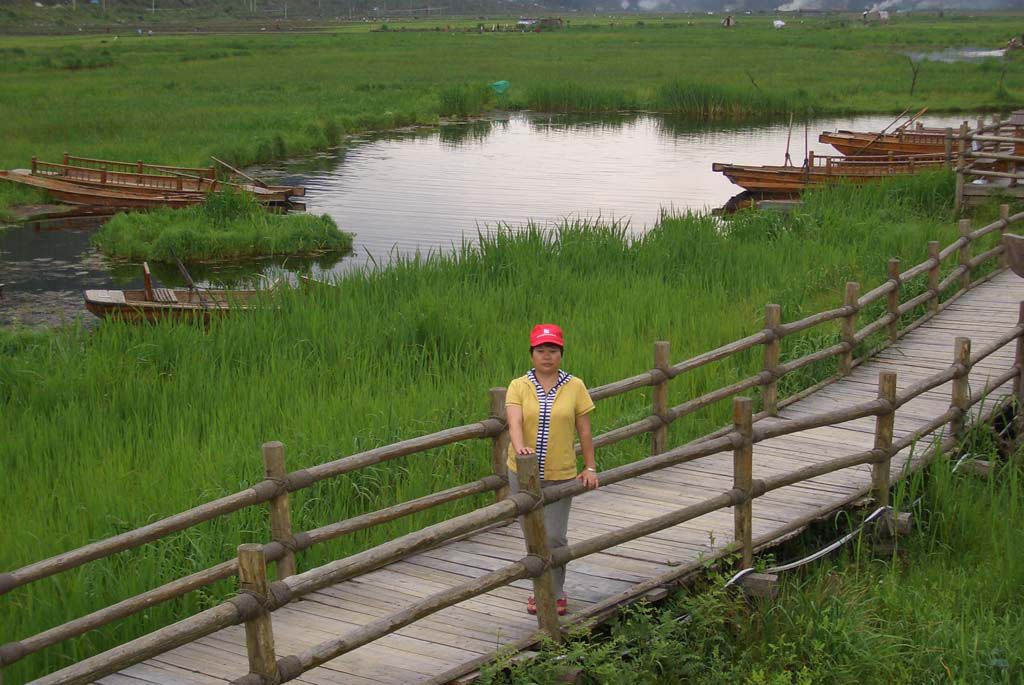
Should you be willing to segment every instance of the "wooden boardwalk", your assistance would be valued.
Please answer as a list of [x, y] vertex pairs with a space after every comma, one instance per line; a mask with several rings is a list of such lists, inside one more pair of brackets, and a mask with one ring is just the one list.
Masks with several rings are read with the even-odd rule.
[[[396, 611], [433, 593], [456, 586], [522, 557], [526, 550], [518, 525], [507, 525], [456, 541], [327, 588], [273, 612], [273, 626], [278, 656], [297, 653]], [[520, 643], [538, 629], [535, 618], [524, 613], [526, 599], [532, 592], [531, 580], [523, 580], [441, 611], [300, 676], [295, 682], [315, 684], [340, 683], [375, 685], [382, 683], [439, 682], [506, 644]], [[893, 346], [857, 367], [850, 375], [779, 411], [780, 422], [875, 399], [880, 371], [897, 371], [900, 390], [951, 365], [955, 337], [971, 337], [975, 351], [994, 341], [1018, 323], [1018, 303], [1024, 299], [1024, 281], [1008, 271], [973, 289]], [[722, 510], [570, 563], [565, 587], [570, 599], [568, 620], [613, 597], [627, 597], [632, 588], [715, 551], [733, 540], [733, 511]], [[726, 452], [601, 488], [574, 499], [569, 531], [570, 543], [669, 512], [733, 488], [733, 455]], [[225, 683], [248, 673], [244, 627], [239, 624], [97, 681], [111, 685]], [[753, 502], [753, 538], [763, 546], [793, 533], [801, 521], [838, 509], [867, 494], [871, 484], [871, 465], [861, 465], [768, 493]], [[754, 446], [754, 478], [762, 478], [873, 447], [875, 423], [872, 417], [767, 440]], [[896, 412], [895, 438], [899, 440], [949, 409], [949, 383], [911, 401]], [[989, 379], [1007, 371], [1014, 363], [1014, 347], [1010, 343], [971, 369], [971, 390], [978, 393]], [[973, 411], [983, 411], [1012, 392], [1008, 384]], [[908, 448], [892, 459], [893, 480], [911, 457]], [[924, 453], [926, 445], [918, 445], [914, 454]]]

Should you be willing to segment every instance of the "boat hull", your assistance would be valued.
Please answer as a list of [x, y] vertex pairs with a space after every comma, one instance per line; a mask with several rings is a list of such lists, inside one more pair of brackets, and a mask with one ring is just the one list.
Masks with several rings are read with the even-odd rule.
[[85, 295], [85, 306], [89, 312], [102, 319], [112, 318], [134, 323], [153, 323], [166, 320], [210, 323], [212, 319], [251, 310], [269, 303], [271, 295], [266, 291], [247, 290], [227, 291], [203, 291], [173, 290], [178, 302], [157, 302], [146, 299], [145, 291], [137, 290], [122, 291], [116, 290], [86, 290]]
[[822, 186], [841, 182], [868, 183], [898, 175], [913, 173], [924, 168], [937, 168], [941, 166], [941, 161], [928, 160], [909, 163], [851, 165], [838, 164], [825, 168], [815, 167], [809, 171], [803, 167], [754, 166], [713, 163], [713, 170], [724, 174], [731, 182], [752, 192], [773, 195], [792, 195], [800, 193], [809, 187]]

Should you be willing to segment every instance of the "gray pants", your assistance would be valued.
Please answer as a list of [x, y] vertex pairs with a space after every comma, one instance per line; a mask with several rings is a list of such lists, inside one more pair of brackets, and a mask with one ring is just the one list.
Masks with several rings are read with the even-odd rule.
[[[544, 507], [544, 519], [549, 548], [561, 547], [567, 545], [567, 529], [572, 497], [567, 497]], [[556, 599], [561, 598], [564, 594], [565, 566], [552, 568], [553, 593]], [[519, 491], [519, 484], [515, 472], [508, 471], [510, 495]], [[574, 479], [565, 480], [542, 480], [541, 489], [568, 482]], [[522, 526], [522, 518], [519, 522]]]

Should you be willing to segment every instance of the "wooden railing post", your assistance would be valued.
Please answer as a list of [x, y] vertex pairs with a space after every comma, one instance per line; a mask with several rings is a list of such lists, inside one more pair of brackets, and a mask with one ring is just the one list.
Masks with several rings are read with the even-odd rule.
[[[539, 557], [545, 564], [544, 572], [533, 578], [533, 584], [538, 623], [541, 629], [554, 641], [561, 642], [561, 633], [559, 624], [550, 568], [551, 554], [547, 539], [543, 505], [537, 505], [523, 517], [523, 529], [528, 553]], [[539, 501], [542, 495], [536, 455], [518, 455], [516, 459], [519, 487], [521, 491], [530, 493]]]
[[[503, 479], [506, 483], [496, 491], [495, 496], [496, 501], [500, 501], [506, 498], [508, 494], [507, 452], [510, 439], [507, 427], [491, 439], [491, 460], [493, 473]], [[491, 416], [507, 423], [507, 413], [505, 405], [506, 387], [495, 387], [489, 389], [489, 408]]]
[[651, 454], [656, 455], [664, 452], [667, 446], [667, 439], [668, 425], [665, 419], [669, 409], [668, 398], [668, 372], [670, 364], [670, 343], [666, 341], [655, 341], [654, 346], [654, 368], [659, 370], [666, 374], [663, 380], [653, 385], [652, 400], [652, 414], [662, 419], [660, 425], [652, 431], [651, 444]]
[[[271, 616], [269, 612], [263, 611], [254, 618], [245, 622], [246, 644], [250, 672], [261, 676], [265, 683], [280, 683], [280, 678], [276, 658]], [[253, 596], [263, 605], [268, 599], [268, 588], [265, 557], [262, 545], [256, 544], [242, 544], [237, 548], [239, 567], [240, 591]]]
[[889, 324], [888, 329], [889, 342], [896, 342], [899, 336], [900, 325], [899, 308], [900, 291], [901, 287], [900, 276], [900, 260], [896, 258], [888, 259], [887, 267], [889, 280], [894, 283], [894, 287], [887, 295], [887, 310], [889, 315], [892, 319]]
[[38, 165], [37, 157], [33, 156], [32, 158], [31, 156], [31, 174], [36, 176], [37, 172], [37, 163]]
[[763, 409], [769, 416], [776, 416], [778, 412], [778, 382], [774, 375], [779, 364], [781, 340], [774, 332], [781, 324], [781, 304], [766, 304], [765, 311], [765, 329], [773, 332], [772, 337], [764, 345], [764, 356], [763, 367], [764, 371], [771, 374], [771, 380], [764, 386], [763, 399]]
[[[1015, 364], [1019, 371], [1013, 382], [1014, 397], [1017, 405], [1016, 410], [1019, 420], [1022, 413], [1024, 413], [1024, 336], [1019, 336], [1016, 341], [1015, 352]], [[1018, 326], [1024, 325], [1024, 300], [1019, 305]]]
[[960, 289], [965, 291], [970, 287], [971, 279], [969, 264], [971, 256], [971, 246], [969, 240], [969, 236], [971, 224], [969, 219], [964, 219], [959, 221], [958, 225], [960, 237], [965, 239], [965, 244], [959, 248], [959, 266], [964, 267], [964, 272], [960, 278]]
[[[296, 574], [296, 566], [294, 550], [295, 543], [292, 531], [288, 491], [285, 491], [268, 501], [268, 506], [272, 532], [272, 539], [284, 545], [287, 550], [282, 558], [276, 562], [277, 578], [279, 580]], [[285, 449], [283, 443], [276, 440], [262, 444], [262, 455], [267, 479], [283, 484], [287, 475], [285, 464]]]
[[966, 414], [969, 408], [970, 401], [969, 369], [971, 346], [971, 339], [966, 337], [956, 337], [954, 344], [954, 364], [964, 366], [964, 373], [953, 379], [951, 405], [961, 410], [960, 414], [951, 421], [951, 433], [958, 437], [962, 435], [966, 422]]
[[851, 373], [853, 366], [855, 339], [858, 313], [857, 304], [860, 293], [860, 286], [858, 282], [847, 282], [845, 287], [844, 300], [844, 306], [852, 308], [851, 313], [842, 319], [842, 341], [849, 344], [849, 349], [842, 354], [840, 358], [841, 375], [845, 376]]
[[965, 172], [966, 160], [965, 156], [966, 144], [965, 138], [968, 132], [968, 126], [966, 120], [961, 124], [957, 146], [957, 159], [956, 176], [955, 199], [955, 212], [957, 215], [961, 211], [963, 203], [963, 192], [965, 181]]
[[70, 158], [69, 153], [65, 152], [63, 154], [63, 163], [64, 167], [69, 165], [69, 160]]
[[941, 294], [939, 291], [939, 287], [941, 280], [941, 274], [940, 245], [939, 241], [928, 241], [928, 250], [929, 258], [934, 260], [935, 264], [929, 270], [929, 289], [933, 294], [933, 298], [929, 302], [929, 308], [932, 313], [937, 312], [939, 306]]
[[749, 498], [752, 492], [752, 399], [745, 397], [736, 397], [733, 403], [733, 429], [743, 438], [740, 446], [734, 448], [734, 479], [733, 488], [747, 494], [748, 498], [741, 504], [734, 506], [734, 535], [741, 548], [741, 568], [752, 568], [752, 502]]
[[[999, 215], [1000, 219], [1003, 223], [999, 230], [1000, 240], [1000, 244], [1002, 243], [1002, 239], [1006, 232], [1008, 227], [1009, 209], [1009, 204], [1001, 204], [999, 208]], [[1008, 259], [1005, 249], [998, 257], [998, 267], [1003, 268], [1008, 267]]]
[[143, 162], [141, 160], [137, 160], [137, 173], [139, 174], [143, 174], [144, 168]]
[[894, 430], [895, 408], [893, 404], [896, 398], [897, 376], [895, 372], [880, 372], [878, 386], [878, 398], [890, 402], [890, 410], [876, 416], [874, 449], [885, 451], [885, 459], [872, 463], [872, 491], [877, 506], [889, 506], [889, 495], [891, 460], [891, 452]]

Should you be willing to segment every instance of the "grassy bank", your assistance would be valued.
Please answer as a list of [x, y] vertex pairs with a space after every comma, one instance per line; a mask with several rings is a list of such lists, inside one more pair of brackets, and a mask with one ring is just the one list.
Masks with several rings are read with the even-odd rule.
[[[537, 660], [487, 669], [480, 683], [557, 683], [562, 672], [582, 670], [581, 682], [595, 684], [628, 682], [640, 684], [670, 683], [787, 685], [881, 683], [1018, 683], [1024, 680], [1024, 657], [1018, 639], [1024, 632], [1024, 455], [1018, 454], [1016, 464], [1002, 463], [990, 481], [952, 472], [953, 461], [945, 457], [898, 487], [899, 500], [914, 513], [915, 531], [900, 542], [907, 556], [873, 556], [868, 535], [854, 540], [838, 554], [783, 576], [779, 599], [750, 605], [737, 593], [723, 589], [726, 575], [711, 574], [689, 592], [679, 594], [658, 610], [646, 606], [628, 613], [597, 641], [582, 636], [559, 648], [550, 648]], [[1000, 455], [990, 449], [979, 454], [999, 464]], [[792, 555], [796, 559], [814, 547]]]
[[[31, 155], [54, 161], [65, 151], [104, 158], [158, 160], [164, 163], [205, 167], [211, 154], [236, 164], [265, 161], [339, 144], [346, 133], [437, 121], [439, 117], [470, 115], [492, 107], [582, 112], [635, 109], [677, 112], [701, 119], [730, 120], [820, 113], [901, 111], [929, 106], [934, 111], [1009, 109], [1024, 102], [1024, 61], [925, 62], [910, 96], [911, 71], [906, 53], [961, 47], [1002, 47], [1015, 17], [991, 15], [969, 17], [950, 14], [945, 17], [902, 16], [883, 26], [834, 17], [802, 18], [775, 32], [767, 16], [742, 17], [736, 29], [722, 30], [716, 17], [671, 17], [661, 21], [586, 18], [574, 20], [567, 30], [538, 34], [447, 31], [369, 32], [367, 26], [340, 26], [326, 32], [306, 34], [269, 31], [243, 35], [136, 35], [130, 26], [107, 34], [46, 38], [9, 37], [0, 53], [0, 73], [7, 95], [0, 103], [0, 131], [6, 143], [0, 151], [0, 166], [26, 166]], [[503, 78], [512, 83], [508, 96], [493, 96], [483, 85]], [[415, 22], [417, 28], [447, 28], [451, 21]]]
[[105, 255], [117, 259], [139, 261], [144, 259], [172, 262], [175, 257], [187, 261], [242, 260], [266, 257], [297, 256], [312, 256], [330, 253], [346, 253], [352, 250], [352, 236], [340, 230], [328, 215], [280, 214], [271, 213], [250, 195], [228, 192], [209, 195], [203, 204], [179, 210], [169, 209], [117, 214], [90, 239]]
[[[283, 440], [292, 469], [483, 417], [487, 390], [526, 370], [525, 331], [538, 320], [559, 321], [567, 330], [566, 368], [595, 386], [649, 369], [653, 340], [671, 340], [673, 360], [681, 360], [758, 330], [765, 302], [779, 302], [786, 321], [841, 303], [843, 282], [861, 279], [866, 290], [885, 279], [885, 259], [898, 254], [908, 265], [926, 259], [926, 240], [952, 241], [949, 174], [902, 178], [861, 190], [839, 188], [812, 195], [802, 212], [789, 217], [766, 213], [743, 215], [725, 229], [708, 216], [667, 217], [658, 228], [634, 240], [615, 227], [567, 226], [560, 232], [497, 233], [455, 255], [403, 260], [381, 271], [344, 276], [336, 288], [281, 292], [279, 309], [216, 322], [208, 332], [187, 326], [105, 324], [93, 332], [71, 329], [41, 336], [0, 331], [0, 432], [9, 437], [0, 448], [0, 463], [19, 494], [0, 500], [0, 519], [9, 522], [0, 567], [9, 570], [245, 487], [263, 476], [257, 449], [265, 440]], [[19, 638], [233, 555], [236, 544], [266, 537], [265, 511], [253, 509], [10, 594], [0, 622], [2, 634]], [[293, 497], [294, 526], [303, 530], [482, 476], [489, 469], [486, 444], [457, 445], [359, 472], [305, 491]], [[184, 598], [14, 665], [9, 676], [15, 682], [153, 628], [213, 602], [233, 588], [226, 584]], [[480, 504], [468, 500], [317, 547], [301, 556], [304, 569]], [[759, 349], [673, 380], [670, 393], [674, 403], [761, 370]], [[599, 432], [646, 416], [651, 401], [643, 392], [601, 402], [593, 420]], [[672, 424], [669, 437], [674, 444], [728, 422], [729, 408], [725, 402]], [[642, 439], [601, 451], [602, 469], [633, 460], [649, 450]], [[786, 338], [783, 358], [798, 356], [811, 341]], [[790, 391], [829, 372], [826, 365], [791, 381]], [[832, 341], [838, 330], [817, 333]]]
[[46, 193], [40, 190], [0, 180], [0, 221], [13, 220], [14, 216], [13, 208], [21, 206], [46, 203], [48, 199]]

